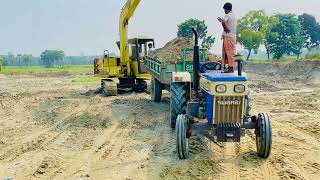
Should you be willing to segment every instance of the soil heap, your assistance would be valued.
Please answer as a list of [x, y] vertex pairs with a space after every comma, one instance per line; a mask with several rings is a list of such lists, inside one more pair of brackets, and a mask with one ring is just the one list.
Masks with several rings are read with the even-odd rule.
[[[182, 61], [182, 50], [188, 48], [193, 48], [194, 44], [194, 40], [191, 38], [184, 38], [178, 37], [174, 39], [165, 44], [165, 46], [161, 48], [155, 50], [152, 55], [153, 58], [160, 61]], [[206, 59], [212, 61], [212, 60], [216, 60], [218, 59], [217, 56], [207, 51], [207, 55]], [[191, 53], [187, 55], [187, 59], [191, 61], [192, 61], [193, 54]], [[200, 56], [201, 58], [201, 53]]]

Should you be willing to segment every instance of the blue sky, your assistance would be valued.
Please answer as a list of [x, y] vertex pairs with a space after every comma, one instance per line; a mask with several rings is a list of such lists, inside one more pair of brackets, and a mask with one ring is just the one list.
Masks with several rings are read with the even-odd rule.
[[[101, 54], [105, 48], [115, 52], [119, 52], [115, 43], [119, 39], [118, 30], [118, 20], [121, 8], [126, 0], [14, 0], [0, 0], [0, 54], [6, 54], [7, 52], [20, 53], [30, 53], [37, 56], [45, 49], [63, 49], [69, 55], [94, 55]], [[226, 0], [163, 0], [159, 1], [151, 0], [142, 1], [129, 25], [129, 36], [143, 35], [154, 36], [156, 39], [156, 45], [159, 47], [176, 36], [177, 25], [186, 19], [191, 18], [196, 18], [205, 20], [208, 26], [210, 33], [218, 38], [212, 49], [215, 53], [220, 53], [221, 46], [220, 35], [222, 30], [216, 18], [223, 15], [222, 7]], [[248, 11], [253, 10], [264, 9], [269, 15], [275, 13], [290, 13], [301, 14], [304, 12], [315, 15], [320, 21], [320, 0], [245, 0], [230, 0], [234, 5], [234, 10], [239, 17], [245, 15]]]

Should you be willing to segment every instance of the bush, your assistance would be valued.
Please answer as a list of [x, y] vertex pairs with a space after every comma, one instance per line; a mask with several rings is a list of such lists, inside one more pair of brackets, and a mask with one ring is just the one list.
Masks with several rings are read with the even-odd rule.
[[306, 59], [320, 59], [320, 52], [316, 52], [318, 53], [311, 53], [306, 55], [305, 58]]
[[305, 59], [320, 59], [320, 52], [315, 53], [307, 54], [305, 57]]

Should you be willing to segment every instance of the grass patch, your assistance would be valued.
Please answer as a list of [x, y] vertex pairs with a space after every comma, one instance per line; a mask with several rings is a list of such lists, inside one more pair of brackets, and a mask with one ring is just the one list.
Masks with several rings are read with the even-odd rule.
[[100, 84], [100, 82], [101, 78], [97, 77], [96, 77], [93, 75], [77, 74], [72, 76], [74, 77], [73, 78], [72, 83], [77, 84]]
[[318, 59], [319, 61], [320, 57], [320, 52], [315, 53], [307, 54], [305, 57], [305, 59], [313, 60]]
[[68, 65], [64, 65], [66, 66], [58, 67], [52, 67], [48, 68], [41, 66], [31, 66], [27, 67], [17, 66], [8, 66], [4, 68], [3, 67], [1, 72], [0, 70], [0, 74], [27, 74], [39, 72], [58, 72], [62, 71], [69, 70], [73, 73], [78, 73], [86, 71], [90, 72], [93, 68], [92, 65], [84, 65], [80, 66]]
[[[84, 65], [80, 66], [68, 65], [64, 65], [66, 66], [58, 67], [52, 67], [48, 68], [41, 66], [20, 67], [12, 66], [7, 66], [6, 68], [2, 68], [2, 70], [0, 73], [1, 74], [9, 75], [14, 74], [18, 75], [21, 74], [44, 73], [56, 73], [63, 72], [67, 71], [70, 76], [71, 74], [73, 81], [72, 79], [72, 83], [77, 84], [100, 84], [100, 78], [93, 75], [93, 69], [92, 65]], [[46, 75], [50, 77], [50, 74]]]

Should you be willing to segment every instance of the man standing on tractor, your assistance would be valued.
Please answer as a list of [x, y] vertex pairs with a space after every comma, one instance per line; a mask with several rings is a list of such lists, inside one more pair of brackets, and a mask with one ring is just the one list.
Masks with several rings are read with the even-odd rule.
[[222, 36], [223, 43], [222, 54], [223, 62], [225, 66], [225, 73], [233, 73], [234, 71], [235, 60], [236, 50], [236, 41], [237, 23], [237, 19], [235, 15], [232, 10], [232, 4], [230, 3], [226, 3], [223, 7], [225, 14], [226, 14], [224, 18], [219, 17], [218, 20], [222, 25], [224, 30]]

